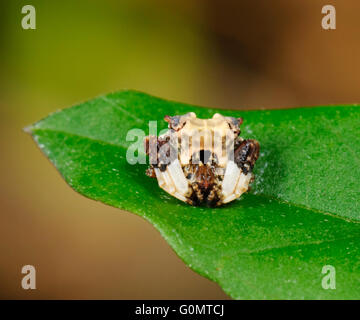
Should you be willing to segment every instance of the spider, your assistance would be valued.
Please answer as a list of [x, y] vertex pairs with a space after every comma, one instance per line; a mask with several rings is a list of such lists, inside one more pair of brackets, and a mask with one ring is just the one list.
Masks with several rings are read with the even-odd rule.
[[218, 113], [214, 114], [211, 119], [203, 119], [197, 118], [195, 113], [191, 112], [184, 115], [166, 116], [163, 118], [168, 124], [169, 131], [159, 137], [153, 136], [147, 136], [144, 141], [145, 152], [152, 160], [149, 168], [145, 173], [150, 177], [157, 178], [159, 186], [174, 197], [191, 205], [198, 205], [205, 203], [211, 207], [218, 206], [232, 201], [238, 198], [249, 189], [249, 184], [254, 180], [253, 167], [259, 156], [259, 143], [255, 140], [250, 139], [246, 140], [239, 136], [242, 118], [226, 117]]

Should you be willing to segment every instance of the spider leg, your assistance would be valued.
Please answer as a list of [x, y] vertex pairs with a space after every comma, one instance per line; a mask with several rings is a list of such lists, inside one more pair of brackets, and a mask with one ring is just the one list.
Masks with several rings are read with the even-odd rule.
[[252, 139], [247, 139], [249, 140], [243, 140], [238, 147], [235, 148], [234, 155], [234, 160], [235, 162], [242, 171], [246, 174], [250, 171], [251, 173], [255, 163], [259, 156], [260, 147], [258, 142], [257, 141]]
[[226, 203], [240, 197], [243, 193], [247, 191], [250, 183], [253, 179], [252, 169], [259, 155], [259, 143], [255, 140], [245, 140], [235, 149], [234, 156], [234, 161], [229, 160], [225, 171], [224, 178], [222, 183], [222, 187], [223, 203]]
[[167, 167], [165, 171], [161, 171], [159, 168], [155, 168], [155, 173], [160, 187], [178, 199], [186, 202], [188, 195], [191, 190], [189, 187], [189, 183], [186, 179], [178, 159], [173, 160]]

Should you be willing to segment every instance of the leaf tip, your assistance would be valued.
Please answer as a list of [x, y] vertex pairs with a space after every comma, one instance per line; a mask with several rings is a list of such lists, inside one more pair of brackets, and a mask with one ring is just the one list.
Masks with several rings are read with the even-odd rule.
[[33, 125], [29, 125], [27, 126], [22, 129], [24, 132], [29, 134], [32, 135], [34, 127]]

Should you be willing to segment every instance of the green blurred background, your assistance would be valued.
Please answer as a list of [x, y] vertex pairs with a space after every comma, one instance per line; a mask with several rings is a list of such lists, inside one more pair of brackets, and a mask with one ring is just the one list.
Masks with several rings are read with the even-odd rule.
[[[185, 266], [152, 226], [138, 217], [84, 198], [69, 188], [22, 128], [59, 109], [122, 88], [137, 89], [162, 97], [201, 105], [225, 108], [275, 108], [360, 102], [359, 80], [360, 62], [360, 4], [358, 0], [336, 1], [304, 0], [244, 1], [176, 0], [36, 1], [1, 0], [0, 5], [0, 247], [0, 298], [74, 298], [123, 299], [228, 298], [217, 285], [201, 277]], [[321, 28], [321, 7], [326, 4], [333, 4], [337, 11], [337, 30], [326, 31]], [[37, 270], [37, 290], [21, 290], [21, 266], [33, 264]], [[21, 7], [28, 3], [36, 8], [37, 30], [22, 30], [21, 25]]]

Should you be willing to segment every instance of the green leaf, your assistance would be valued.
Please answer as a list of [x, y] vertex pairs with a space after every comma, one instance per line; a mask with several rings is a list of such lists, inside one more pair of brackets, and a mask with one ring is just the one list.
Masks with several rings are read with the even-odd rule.
[[[140, 215], [153, 224], [188, 266], [202, 275], [217, 282], [231, 297], [241, 299], [360, 299], [360, 193], [360, 106], [345, 106], [251, 111], [219, 110], [203, 108], [165, 100], [134, 91], [122, 91], [97, 98], [68, 109], [53, 114], [29, 128], [36, 142], [60, 172], [69, 185], [85, 196]], [[261, 146], [261, 156], [255, 166], [256, 179], [251, 192], [240, 199], [220, 208], [192, 207], [168, 195], [159, 188], [156, 180], [145, 176], [146, 165], [130, 165], [126, 160], [126, 151], [131, 142], [126, 141], [127, 131], [137, 127], [148, 133], [148, 121], [159, 120], [159, 129], [165, 128], [167, 124], [162, 120], [165, 115], [183, 114], [193, 110], [200, 118], [210, 118], [216, 111], [228, 116], [243, 116], [242, 137], [258, 139]], [[325, 265], [333, 265], [336, 270], [336, 290], [322, 288], [322, 270]]]

